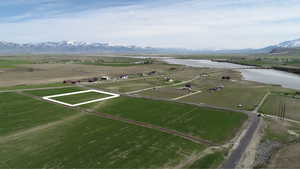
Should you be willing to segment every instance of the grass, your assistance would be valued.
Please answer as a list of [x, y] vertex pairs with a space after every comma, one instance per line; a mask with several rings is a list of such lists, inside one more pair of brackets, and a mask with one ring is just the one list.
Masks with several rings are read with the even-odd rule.
[[128, 92], [143, 89], [151, 87], [163, 85], [170, 84], [165, 80], [163, 78], [159, 78], [159, 77], [157, 78], [151, 78], [139, 80], [119, 81], [121, 82], [108, 83], [100, 84], [92, 86], [97, 88], [104, 89], [117, 92]]
[[[197, 89], [202, 91], [203, 92], [198, 94], [194, 95], [181, 99], [183, 101], [195, 103], [204, 103], [217, 106], [238, 109], [249, 110], [253, 110], [267, 92], [268, 88], [263, 86], [243, 84], [241, 83], [223, 82], [225, 81], [222, 82], [209, 84], [203, 84], [202, 89], [201, 88]], [[221, 84], [225, 86], [221, 91], [217, 91], [209, 92], [208, 89], [216, 87]], [[243, 107], [238, 107], [239, 104], [243, 105]]]
[[75, 92], [84, 90], [83, 88], [77, 87], [69, 87], [69, 88], [54, 89], [38, 90], [28, 91], [24, 92], [32, 95], [39, 96], [40, 96], [40, 97], [53, 95], [60, 94]]
[[18, 66], [16, 65], [23, 64], [28, 64], [32, 63], [30, 61], [22, 60], [10, 60], [6, 59], [8, 60], [0, 60], [0, 68], [14, 68]]
[[52, 104], [44, 102], [39, 101], [28, 97], [13, 93], [1, 93], [0, 96], [0, 135], [5, 135], [38, 126], [39, 125], [64, 118], [64, 117], [69, 116], [74, 114], [74, 112], [68, 109], [63, 109], [62, 106]]
[[210, 169], [217, 168], [221, 163], [224, 159], [224, 153], [222, 152], [214, 152], [216, 153], [209, 154], [200, 159], [195, 162], [190, 166], [186, 169]]
[[0, 142], [0, 168], [158, 168], [167, 167], [171, 168], [190, 155], [201, 152], [205, 146], [188, 141], [181, 138], [150, 129], [144, 128], [115, 121], [103, 119], [94, 115], [85, 115], [83, 117], [32, 133], [23, 136], [16, 139], [13, 138], [5, 142]]
[[146, 59], [133, 58], [121, 57], [102, 57], [100, 58], [92, 61], [88, 61], [80, 62], [78, 63], [90, 65], [105, 66], [120, 67], [135, 66], [140, 65], [144, 65], [144, 61], [146, 63], [152, 63], [152, 60]]
[[0, 87], [0, 90], [15, 90], [28, 89], [41, 88], [56, 87], [60, 87], [71, 86], [70, 84], [56, 83], [52, 83], [48, 84], [44, 84], [28, 85], [20, 85], [14, 86], [4, 87]]
[[292, 96], [286, 95], [288, 96], [282, 95], [281, 95], [278, 93], [273, 93], [273, 94], [269, 96], [259, 111], [262, 113], [266, 114], [275, 115], [279, 115], [280, 117], [280, 106], [284, 104], [285, 104], [286, 108], [286, 118], [289, 118], [295, 120], [300, 120], [300, 111], [299, 113], [300, 107], [300, 99], [293, 98]]
[[83, 106], [101, 112], [112, 114], [135, 120], [149, 123], [176, 130], [216, 142], [222, 142], [232, 137], [237, 129], [238, 129], [247, 117], [246, 115], [241, 113], [224, 111], [198, 107], [193, 105], [181, 104], [175, 102], [159, 101], [145, 99], [125, 97], [122, 97], [106, 101], [99, 103], [94, 103]]
[[73, 95], [63, 96], [52, 98], [53, 99], [67, 103], [71, 104], [75, 104], [88, 101], [99, 99], [111, 96], [111, 95], [104, 94], [95, 92], [89, 92], [87, 93], [75, 94]]
[[164, 87], [166, 88], [162, 88], [154, 90], [149, 90], [142, 92], [138, 93], [139, 95], [151, 97], [162, 98], [171, 99], [179, 97], [185, 95], [189, 94], [190, 93], [186, 90], [183, 90], [172, 87]]

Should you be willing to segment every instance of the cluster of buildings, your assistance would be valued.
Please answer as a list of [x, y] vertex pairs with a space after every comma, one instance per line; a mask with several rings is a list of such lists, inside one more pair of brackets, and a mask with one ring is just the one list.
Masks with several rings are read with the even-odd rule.
[[[108, 76], [102, 76], [100, 77], [96, 77], [83, 79], [77, 80], [64, 80], [63, 83], [66, 84], [75, 84], [79, 83], [86, 82], [92, 83], [98, 81], [105, 81], [114, 79]], [[146, 73], [137, 73], [136, 75], [140, 76], [141, 77], [145, 76], [146, 75], [150, 76], [153, 75], [157, 74], [157, 72], [156, 71], [152, 71], [145, 74]], [[129, 74], [123, 74], [118, 77], [119, 78], [113, 78], [116, 79], [127, 79], [129, 78]]]

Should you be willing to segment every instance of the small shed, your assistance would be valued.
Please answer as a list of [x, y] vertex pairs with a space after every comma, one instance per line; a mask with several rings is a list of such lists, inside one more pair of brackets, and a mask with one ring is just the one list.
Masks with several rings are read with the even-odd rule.
[[126, 75], [122, 75], [121, 74], [120, 79], [128, 79], [129, 77], [129, 75], [125, 74]]

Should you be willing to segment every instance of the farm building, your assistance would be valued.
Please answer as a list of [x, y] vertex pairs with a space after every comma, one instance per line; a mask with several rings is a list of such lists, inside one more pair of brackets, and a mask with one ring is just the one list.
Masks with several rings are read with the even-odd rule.
[[99, 79], [104, 80], [110, 80], [110, 77], [106, 76], [103, 76]]

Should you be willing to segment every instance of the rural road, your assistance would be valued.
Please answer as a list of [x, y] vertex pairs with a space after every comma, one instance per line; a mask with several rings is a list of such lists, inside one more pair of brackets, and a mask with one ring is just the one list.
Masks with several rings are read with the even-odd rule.
[[227, 160], [223, 165], [221, 168], [226, 169], [235, 169], [240, 160], [247, 147], [251, 141], [254, 134], [258, 127], [259, 121], [260, 123], [260, 118], [258, 117], [254, 114], [249, 114], [250, 122], [249, 120], [250, 125], [247, 130], [247, 131], [243, 137], [240, 141], [238, 146], [231, 154]]
[[194, 77], [194, 78], [190, 80], [184, 81], [181, 82], [168, 85], [164, 85], [160, 86], [152, 87], [144, 89], [137, 90], [135, 91], [128, 92], [125, 94], [129, 94], [127, 95], [132, 94], [139, 93], [145, 91], [153, 89], [158, 89], [160, 88], [176, 86], [184, 84], [189, 83], [200, 78], [200, 76], [198, 76]]
[[241, 140], [240, 141], [236, 149], [232, 152], [227, 160], [223, 164], [221, 168], [224, 169], [232, 169], [236, 168], [236, 167], [240, 161], [244, 152], [245, 152], [252, 139], [253, 138], [254, 134], [258, 128], [260, 120], [261, 120], [257, 115], [257, 113], [258, 111], [265, 101], [270, 94], [269, 91], [263, 98], [258, 105], [252, 112], [248, 113], [247, 112], [249, 119], [249, 125], [245, 134]]

